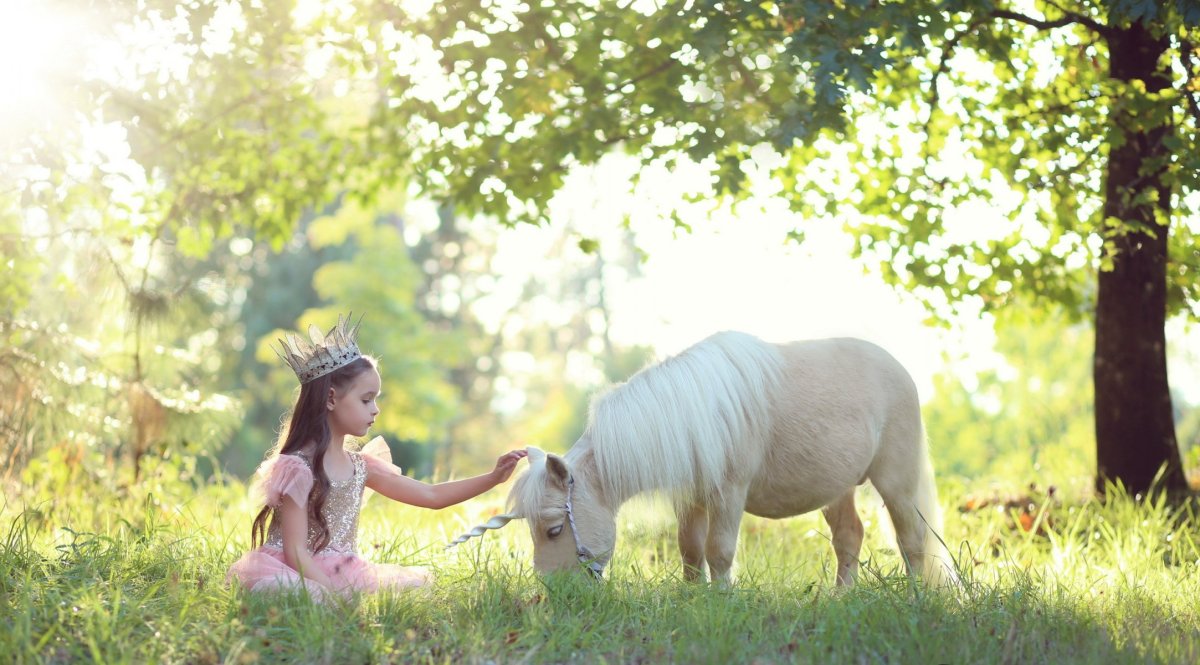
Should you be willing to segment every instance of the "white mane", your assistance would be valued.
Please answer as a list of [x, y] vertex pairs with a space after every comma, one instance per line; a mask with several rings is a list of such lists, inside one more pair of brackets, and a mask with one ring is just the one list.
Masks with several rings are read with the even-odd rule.
[[[646, 368], [593, 401], [584, 445], [593, 452], [605, 494], [618, 502], [647, 491], [661, 491], [676, 501], [718, 493], [729, 466], [737, 463], [737, 448], [770, 435], [769, 398], [782, 375], [782, 359], [774, 346], [744, 333], [722, 332], [705, 339], [676, 356]], [[583, 453], [579, 445], [568, 454], [568, 461]]]

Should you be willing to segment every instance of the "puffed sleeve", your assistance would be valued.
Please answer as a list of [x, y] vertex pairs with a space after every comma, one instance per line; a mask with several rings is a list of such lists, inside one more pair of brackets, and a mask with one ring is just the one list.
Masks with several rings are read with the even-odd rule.
[[399, 467], [395, 467], [392, 462], [392, 455], [389, 447], [382, 437], [377, 436], [372, 439], [362, 447], [361, 452], [364, 457], [364, 461], [371, 467], [378, 468], [389, 468], [393, 469], [398, 473], [402, 473]]
[[265, 505], [278, 508], [284, 496], [290, 496], [301, 508], [307, 505], [308, 497], [313, 485], [313, 475], [307, 463], [297, 455], [279, 455], [263, 464], [257, 473], [255, 483], [257, 496], [261, 497]]
[[[403, 475], [402, 470], [393, 464], [390, 448], [382, 438], [377, 436], [364, 445], [360, 451], [368, 473], [368, 477], [383, 474]], [[374, 493], [371, 489], [367, 487], [363, 497], [364, 502]]]

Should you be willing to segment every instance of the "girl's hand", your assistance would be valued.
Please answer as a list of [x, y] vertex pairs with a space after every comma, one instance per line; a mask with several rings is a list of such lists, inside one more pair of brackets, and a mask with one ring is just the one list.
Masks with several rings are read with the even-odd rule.
[[512, 474], [518, 462], [527, 456], [527, 451], [523, 449], [518, 449], [506, 453], [498, 458], [496, 465], [491, 474], [497, 485], [507, 480]]

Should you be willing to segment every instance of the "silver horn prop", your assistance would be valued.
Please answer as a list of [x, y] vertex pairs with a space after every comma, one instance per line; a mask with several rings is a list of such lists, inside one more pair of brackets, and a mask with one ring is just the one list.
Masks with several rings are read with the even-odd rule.
[[514, 514], [498, 514], [490, 519], [485, 523], [475, 527], [466, 533], [461, 535], [448, 544], [444, 549], [450, 549], [456, 545], [466, 541], [473, 537], [478, 537], [484, 535], [487, 530], [492, 530], [499, 529], [503, 527], [513, 520], [522, 518]]

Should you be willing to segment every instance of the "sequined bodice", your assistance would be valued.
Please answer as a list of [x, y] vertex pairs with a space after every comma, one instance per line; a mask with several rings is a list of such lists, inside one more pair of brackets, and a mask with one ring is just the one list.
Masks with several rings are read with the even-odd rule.
[[[318, 555], [331, 554], [357, 554], [356, 545], [357, 527], [366, 478], [366, 466], [361, 454], [353, 452], [348, 452], [353, 462], [354, 472], [352, 477], [342, 481], [330, 481], [330, 487], [322, 513], [329, 530], [329, 539], [327, 545]], [[264, 546], [276, 549], [283, 549], [281, 525], [277, 517], [271, 523]], [[317, 540], [317, 531], [316, 526], [311, 520], [308, 526], [308, 550], [312, 552]], [[297, 455], [308, 465], [311, 470], [312, 465], [310, 460], [302, 455]]]

